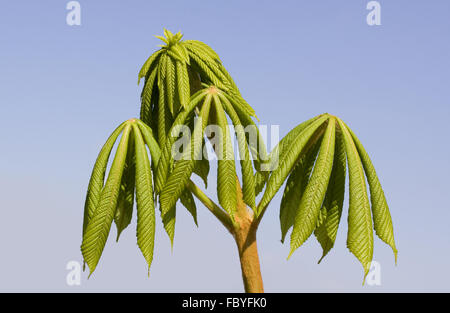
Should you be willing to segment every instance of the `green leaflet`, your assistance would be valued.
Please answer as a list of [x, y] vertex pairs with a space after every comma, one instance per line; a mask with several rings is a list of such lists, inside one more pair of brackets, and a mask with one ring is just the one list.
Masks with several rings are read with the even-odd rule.
[[[261, 171], [262, 164], [267, 162], [270, 160], [265, 145], [264, 141], [261, 135], [257, 126], [252, 119], [245, 109], [243, 109], [236, 97], [225, 92], [221, 93], [227, 98], [232, 105], [238, 116], [242, 124], [246, 130], [246, 136], [249, 147], [254, 163], [255, 168], [257, 171]], [[250, 139], [250, 135], [247, 131], [248, 127], [252, 128], [253, 135], [255, 138]], [[266, 174], [267, 171], [263, 171], [262, 176], [266, 180], [268, 177], [268, 173]]]
[[101, 192], [98, 203], [92, 216], [87, 225], [81, 248], [84, 260], [89, 267], [91, 276], [94, 271], [103, 251], [110, 229], [115, 214], [120, 187], [127, 151], [129, 135], [132, 127], [128, 124], [124, 128], [120, 142], [105, 185]]
[[190, 61], [188, 53], [185, 48], [184, 45], [178, 44], [174, 44], [169, 48], [174, 54], [178, 56], [178, 60], [179, 58], [183, 63], [190, 64]]
[[166, 70], [167, 72], [166, 65], [167, 67], [166, 59], [170, 57], [167, 56], [167, 54], [162, 54], [160, 57], [160, 61], [158, 64], [159, 73], [158, 74], [158, 86], [161, 90], [161, 86], [165, 84], [164, 83], [166, 76]]
[[321, 138], [318, 138], [316, 143], [305, 153], [300, 158], [294, 168], [287, 181], [280, 207], [281, 242], [284, 243], [285, 237], [290, 228], [294, 225], [295, 216], [302, 196], [308, 183], [317, 155], [319, 148], [320, 148]]
[[139, 85], [141, 78], [146, 76], [153, 63], [156, 62], [157, 59], [160, 55], [163, 50], [161, 49], [151, 55], [144, 64], [141, 69], [138, 76], [138, 85]]
[[85, 202], [84, 212], [83, 227], [83, 237], [87, 226], [89, 222], [92, 217], [97, 206], [104, 183], [105, 174], [110, 154], [113, 147], [118, 137], [122, 131], [126, 124], [126, 122], [124, 122], [115, 129], [108, 139], [105, 144], [102, 148], [98, 156], [93, 169], [89, 183], [88, 188], [87, 194]]
[[171, 57], [167, 56], [165, 60], [166, 62], [166, 67], [165, 65], [166, 73], [165, 79], [166, 83], [167, 103], [167, 104], [172, 114], [172, 115], [176, 115], [176, 113], [178, 113], [179, 108], [175, 107], [175, 98], [176, 78], [175, 61]]
[[152, 102], [154, 90], [155, 83], [158, 71], [158, 67], [155, 67], [149, 76], [148, 81], [146, 78], [145, 84], [143, 90], [141, 94], [141, 105], [140, 118], [146, 123], [150, 125], [152, 124]]
[[291, 145], [286, 152], [286, 156], [281, 160], [279, 162], [278, 166], [271, 174], [267, 183], [266, 189], [260, 202], [258, 205], [258, 214], [265, 209], [280, 188], [291, 171], [299, 156], [305, 146], [321, 125], [321, 124], [327, 120], [328, 116], [323, 116], [310, 125], [293, 140]]
[[152, 178], [150, 164], [143, 138], [137, 125], [133, 123], [135, 143], [136, 163], [136, 189], [137, 211], [137, 242], [139, 247], [147, 262], [149, 269], [153, 259], [155, 228], [155, 212], [153, 195]]
[[165, 87], [163, 84], [159, 84], [161, 80], [159, 73], [161, 73], [159, 71], [158, 76], [159, 92], [158, 107], [157, 112], [158, 110], [158, 142], [160, 146], [163, 146], [165, 141], [167, 132], [166, 131], [169, 126], [168, 124], [167, 126], [167, 116], [168, 114], [167, 109], [165, 105]]
[[262, 168], [263, 164], [270, 161], [270, 159], [266, 149], [265, 144], [257, 126], [251, 118], [241, 106], [236, 99], [236, 96], [229, 95], [228, 93], [223, 92], [222, 95], [229, 101], [236, 112], [240, 121], [244, 128], [246, 139], [253, 161], [256, 172], [254, 175], [255, 187], [255, 197], [263, 190], [270, 173], [267, 169]]
[[187, 119], [192, 113], [195, 108], [199, 103], [204, 98], [206, 94], [205, 90], [200, 90], [192, 96], [189, 105], [186, 109], [181, 111], [176, 118], [170, 129], [168, 133], [169, 135], [162, 149], [161, 155], [161, 159], [158, 165], [156, 173], [156, 179], [155, 188], [157, 193], [160, 193], [166, 182], [167, 176], [169, 173], [170, 165], [173, 160], [172, 152], [172, 148], [174, 143], [177, 138], [171, 135], [174, 133], [175, 128], [185, 124]]
[[[199, 153], [200, 159], [201, 160], [195, 160], [193, 173], [200, 177], [203, 181], [206, 189], [207, 187], [207, 181], [209, 173], [210, 167], [208, 154], [206, 149], [203, 149], [205, 146], [205, 139], [203, 136], [202, 140], [202, 150], [200, 155]], [[191, 117], [187, 123], [192, 134], [195, 124], [195, 120]]]
[[219, 93], [219, 97], [222, 99], [224, 106], [226, 112], [230, 117], [234, 126], [238, 144], [240, 158], [241, 170], [243, 183], [243, 199], [245, 203], [255, 211], [256, 209], [255, 196], [255, 192], [256, 184], [253, 169], [252, 163], [249, 152], [244, 128], [237, 114], [228, 100], [222, 93]]
[[136, 122], [142, 135], [147, 146], [149, 147], [150, 153], [152, 157], [152, 161], [157, 164], [160, 158], [161, 152], [157, 142], [152, 133], [152, 131], [150, 127], [141, 121], [140, 120], [136, 120]]
[[308, 239], [315, 229], [321, 206], [323, 202], [331, 174], [334, 155], [335, 143], [335, 131], [336, 123], [334, 117], [330, 117], [327, 128], [323, 137], [316, 163], [305, 191], [301, 198], [294, 222], [293, 230], [291, 234], [291, 243], [290, 241], [291, 250], [289, 256]]
[[168, 209], [165, 210], [163, 214], [162, 209], [161, 205], [160, 207], [161, 217], [164, 228], [170, 240], [171, 244], [171, 248], [173, 249], [174, 238], [175, 230], [176, 210], [176, 205], [174, 205]]
[[263, 172], [259, 171], [257, 171], [254, 176], [255, 184], [255, 196], [258, 196], [262, 191], [263, 190], [268, 178], [270, 173], [267, 171]]
[[[160, 194], [160, 202], [161, 212], [163, 219], [171, 222], [175, 217], [172, 212], [177, 201], [180, 197], [188, 182], [194, 168], [194, 160], [196, 159], [196, 155], [200, 152], [201, 145], [197, 141], [201, 142], [203, 133], [209, 113], [211, 101], [211, 96], [209, 93], [206, 98], [200, 113], [201, 122], [196, 124], [191, 141], [191, 147], [190, 151], [184, 151], [182, 158], [176, 162], [173, 170], [167, 180]], [[171, 240], [173, 243], [173, 233], [169, 233]]]
[[223, 85], [227, 87], [226, 89], [231, 87], [230, 81], [229, 83], [227, 76], [221, 71], [220, 64], [206, 53], [203, 53], [196, 48], [192, 46], [186, 45], [188, 52], [189, 50], [189, 55], [193, 58], [195, 62], [212, 80], [216, 80], [220, 81]]
[[114, 219], [117, 229], [117, 236], [116, 241], [118, 241], [121, 233], [131, 222], [134, 202], [135, 187], [135, 183], [136, 167], [134, 153], [134, 137], [130, 135], [128, 146], [127, 154], [124, 168], [122, 178], [119, 195], [118, 202]]
[[167, 39], [162, 36], [155, 35], [155, 37], [163, 41], [164, 43], [169, 44], [169, 40]]
[[164, 37], [165, 35], [168, 41], [168, 43], [171, 43], [173, 40], [173, 33], [168, 30], [164, 28], [163, 30], [164, 34]]
[[397, 262], [397, 250], [395, 244], [392, 220], [384, 193], [378, 178], [374, 167], [366, 151], [360, 141], [352, 131], [351, 129], [346, 126], [352, 137], [357, 149], [362, 162], [370, 189], [370, 197], [372, 208], [373, 221], [376, 234], [382, 240], [392, 248], [395, 258], [395, 262]]
[[182, 204], [188, 211], [192, 216], [196, 225], [198, 226], [197, 215], [197, 211], [195, 202], [191, 192], [187, 189], [185, 189], [182, 193], [180, 197], [180, 200]]
[[323, 250], [323, 254], [319, 261], [319, 264], [332, 248], [333, 248], [337, 233], [342, 213], [345, 191], [346, 163], [347, 162], [344, 142], [343, 140], [342, 133], [337, 131], [336, 134], [336, 139], [335, 152], [332, 172], [325, 199], [322, 205], [321, 211], [324, 211], [324, 221], [315, 229], [315, 236], [321, 245]]
[[190, 96], [190, 92], [189, 77], [186, 64], [183, 63], [177, 60], [176, 65], [176, 74], [178, 86], [178, 90], [179, 98], [180, 103], [183, 108], [186, 108], [189, 102]]
[[[201, 160], [196, 160], [194, 166], [194, 173], [198, 175], [202, 179], [206, 189], [208, 185], [207, 179], [209, 174], [210, 168], [209, 159], [203, 156]], [[203, 139], [202, 146], [203, 147], [205, 147], [205, 143]]]
[[208, 85], [208, 83], [213, 85], [223, 90], [227, 90], [228, 88], [224, 82], [218, 77], [217, 76], [215, 72], [206, 64], [204, 60], [194, 53], [190, 53], [190, 57], [192, 60], [191, 66], [201, 75], [202, 81], [205, 81]]
[[191, 49], [195, 49], [199, 54], [200, 55], [206, 55], [213, 59], [217, 62], [220, 62], [220, 59], [216, 52], [210, 47], [206, 44], [200, 41], [194, 40], [186, 40], [182, 43], [188, 48], [191, 47]]
[[348, 130], [343, 122], [338, 118], [338, 122], [343, 135], [348, 162], [349, 178], [349, 198], [348, 229], [347, 246], [362, 264], [364, 268], [364, 279], [369, 270], [373, 255], [373, 235], [371, 211], [367, 191], [363, 167], [356, 147]]
[[221, 130], [219, 138], [219, 146], [216, 150], [218, 161], [217, 184], [217, 192], [220, 205], [229, 213], [233, 220], [237, 204], [237, 193], [236, 182], [237, 176], [235, 166], [234, 155], [226, 116], [218, 96], [214, 94], [215, 113], [216, 111], [218, 125]]
[[200, 73], [204, 80], [226, 91], [235, 96], [238, 104], [244, 112], [250, 116], [256, 116], [255, 112], [251, 106], [243, 99], [237, 87], [229, 73], [225, 69], [216, 53], [208, 46], [198, 41], [185, 41], [184, 44], [189, 52], [190, 58], [194, 61], [193, 65], [195, 65]]

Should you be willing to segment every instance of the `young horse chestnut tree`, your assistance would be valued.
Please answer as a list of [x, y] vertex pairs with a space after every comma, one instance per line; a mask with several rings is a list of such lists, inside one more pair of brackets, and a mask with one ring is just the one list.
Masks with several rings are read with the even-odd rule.
[[[290, 256], [313, 234], [324, 250], [322, 258], [333, 248], [343, 209], [346, 174], [349, 178], [349, 198], [347, 247], [361, 263], [367, 276], [373, 256], [373, 229], [380, 239], [391, 246], [396, 259], [397, 254], [391, 218], [385, 196], [369, 156], [354, 132], [338, 117], [325, 113], [301, 123], [287, 134], [272, 151], [268, 153], [254, 120], [256, 113], [244, 99], [216, 52], [200, 41], [182, 39], [181, 33], [173, 34], [165, 29], [164, 37], [156, 36], [165, 43], [144, 64], [138, 76], [139, 81], [144, 78], [145, 82], [141, 95], [140, 118], [129, 119], [117, 127], [103, 146], [94, 165], [86, 196], [81, 251], [91, 275], [97, 266], [109, 234], [113, 221], [117, 228], [117, 239], [131, 221], [135, 201], [137, 218], [137, 243], [150, 268], [154, 253], [156, 206], [165, 229], [173, 245], [178, 200], [190, 213], [197, 224], [197, 208], [194, 197], [215, 216], [234, 239], [238, 249], [245, 292], [264, 292], [256, 241], [258, 227], [274, 196], [284, 186], [279, 212], [282, 243], [290, 229]], [[217, 161], [217, 200], [210, 199], [190, 178], [194, 173], [207, 184], [210, 165], [203, 148], [207, 141], [212, 142]], [[174, 146], [181, 137], [180, 127], [188, 128], [190, 135], [180, 155], [176, 156]], [[117, 147], [105, 182], [109, 158], [117, 140]], [[206, 130], [213, 124], [220, 130], [213, 138]], [[234, 139], [237, 143], [236, 155], [233, 147]], [[228, 126], [229, 121], [234, 127], [231, 133]], [[236, 167], [237, 158], [240, 164]]]

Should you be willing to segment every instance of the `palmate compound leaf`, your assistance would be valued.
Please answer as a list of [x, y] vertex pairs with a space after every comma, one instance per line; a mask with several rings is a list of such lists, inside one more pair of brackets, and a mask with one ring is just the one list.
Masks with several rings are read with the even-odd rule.
[[193, 40], [181, 41], [182, 34], [178, 33], [174, 35], [166, 29], [164, 33], [166, 37], [156, 36], [165, 43], [158, 51], [151, 55], [141, 68], [138, 79], [145, 77], [145, 84], [141, 96], [141, 120], [151, 127], [158, 138], [158, 142], [162, 147], [171, 123], [181, 109], [187, 106], [190, 95], [196, 92], [201, 84], [214, 85], [228, 92], [234, 97], [240, 108], [247, 115], [256, 117], [255, 111], [242, 97], [231, 76], [222, 64], [217, 54], [207, 45], [199, 41]]
[[[396, 254], [395, 244], [393, 238], [392, 222], [384, 195], [372, 164], [362, 145], [355, 135], [340, 119], [327, 114], [323, 114], [300, 125], [283, 138], [277, 148], [279, 153], [279, 166], [270, 175], [264, 195], [258, 207], [263, 210], [270, 201], [275, 193], [288, 177], [280, 209], [282, 240], [293, 223], [294, 227], [291, 236], [291, 254], [297, 248], [314, 232], [324, 251], [321, 261], [333, 246], [342, 213], [345, 190], [345, 180], [347, 163], [349, 170], [349, 187], [350, 203], [349, 208], [347, 245], [349, 249], [363, 265], [365, 276], [367, 274], [373, 254], [373, 228], [378, 229], [377, 233], [380, 238], [391, 246]], [[313, 172], [309, 178], [310, 166], [304, 173], [304, 179], [299, 178], [308, 154], [313, 158], [305, 163], [314, 164]], [[371, 189], [371, 209], [366, 186], [366, 180], [365, 173]], [[319, 142], [321, 147], [317, 158], [314, 148]], [[378, 222], [378, 226], [372, 225], [371, 210], [374, 217]], [[327, 129], [325, 135], [319, 131], [327, 124]]]
[[[81, 247], [83, 257], [90, 270], [90, 275], [94, 272], [103, 251], [113, 220], [116, 222], [119, 234], [129, 223], [131, 217], [133, 205], [132, 196], [135, 185], [136, 191], [137, 212], [138, 219], [137, 234], [138, 244], [150, 267], [153, 253], [154, 223], [154, 207], [152, 181], [150, 165], [145, 144], [148, 146], [153, 159], [158, 160], [160, 152], [150, 128], [141, 121], [132, 119], [121, 124], [112, 134], [102, 149], [95, 165], [88, 190], [86, 203], [85, 222], [83, 233], [83, 241]], [[106, 182], [103, 187], [104, 174], [106, 170], [109, 155], [115, 142], [120, 134], [122, 135]], [[126, 202], [121, 202], [124, 198]]]
[[[190, 177], [202, 160], [202, 150], [204, 139], [204, 132], [206, 125], [212, 122], [217, 123], [221, 131], [218, 137], [218, 170], [218, 180], [217, 184], [219, 203], [233, 217], [237, 202], [236, 193], [236, 172], [234, 154], [228, 129], [226, 114], [234, 114], [235, 122], [240, 123], [232, 104], [225, 96], [224, 92], [213, 86], [207, 86], [191, 97], [191, 101], [186, 109], [181, 111], [177, 117], [167, 137], [157, 169], [156, 180], [156, 191], [160, 196], [161, 212], [165, 229], [173, 243], [176, 213], [175, 204], [179, 198], [184, 202], [188, 199], [182, 195]], [[199, 115], [203, 124], [197, 123], [194, 129], [189, 149], [175, 163], [173, 159], [173, 147], [178, 135], [176, 130], [174, 137], [172, 132], [178, 126], [189, 124], [190, 115], [194, 114], [194, 108], [200, 108]], [[251, 206], [254, 189], [254, 182], [253, 172], [247, 146], [247, 155], [244, 161], [244, 188], [250, 191], [245, 195], [245, 202]], [[241, 146], [246, 146], [245, 134], [241, 132]], [[195, 219], [194, 208], [185, 205], [191, 213]], [[170, 164], [174, 164], [173, 169]]]

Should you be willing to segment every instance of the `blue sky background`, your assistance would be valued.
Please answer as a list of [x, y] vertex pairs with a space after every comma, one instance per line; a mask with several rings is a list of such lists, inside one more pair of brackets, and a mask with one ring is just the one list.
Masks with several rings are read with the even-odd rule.
[[[236, 248], [232, 239], [199, 203], [199, 229], [184, 210], [179, 209], [174, 250], [171, 254], [169, 241], [158, 222], [155, 259], [148, 279], [145, 262], [135, 243], [135, 220], [116, 245], [114, 228], [96, 272], [90, 280], [84, 272], [80, 287], [66, 285], [67, 261], [81, 261], [80, 247], [83, 204], [90, 172], [98, 152], [109, 134], [121, 121], [138, 116], [140, 87], [136, 85], [139, 68], [160, 42], [153, 35], [162, 34], [163, 27], [185, 33], [185, 38], [204, 41], [217, 51], [247, 100], [255, 108], [262, 124], [280, 124], [281, 135], [308, 118], [327, 111], [339, 116], [355, 131], [372, 157], [390, 205], [399, 254], [397, 267], [389, 248], [376, 238], [374, 258], [381, 264], [382, 286], [362, 286], [362, 267], [346, 248], [346, 215], [343, 220], [335, 247], [321, 264], [316, 265], [322, 250], [313, 237], [286, 262], [289, 246], [281, 244], [278, 218], [280, 195], [274, 199], [260, 228], [258, 238], [265, 288], [268, 292], [323, 291], [450, 291], [450, 226], [449, 185], [450, 81], [450, 1], [381, 1], [382, 26], [366, 25], [366, 0], [338, 1], [131, 1], [81, 1], [82, 26], [66, 25], [66, 1], [2, 1], [0, 13], [0, 186], [1, 204], [0, 233], [0, 291], [243, 291]], [[213, 196], [215, 186], [212, 182], [208, 194]]]

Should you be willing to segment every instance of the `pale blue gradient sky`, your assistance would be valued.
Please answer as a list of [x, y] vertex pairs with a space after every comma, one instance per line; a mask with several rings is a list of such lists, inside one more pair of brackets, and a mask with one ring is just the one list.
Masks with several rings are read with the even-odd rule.
[[[158, 221], [155, 260], [148, 280], [145, 261], [135, 244], [135, 224], [125, 231], [119, 245], [114, 242], [115, 228], [97, 270], [91, 279], [84, 272], [81, 287], [66, 286], [66, 263], [71, 260], [82, 261], [79, 250], [84, 199], [91, 168], [101, 146], [111, 131], [123, 120], [138, 116], [140, 87], [136, 86], [138, 69], [159, 43], [153, 35], [162, 33], [163, 27], [185, 33], [185, 38], [203, 40], [217, 51], [247, 100], [255, 108], [263, 124], [279, 124], [282, 136], [300, 122], [325, 111], [340, 116], [359, 136], [373, 160], [390, 204], [400, 259], [396, 268], [390, 249], [376, 239], [374, 259], [382, 264], [382, 286], [361, 286], [363, 268], [345, 247], [346, 221], [344, 217], [335, 248], [320, 265], [316, 264], [321, 254], [319, 244], [312, 238], [287, 261], [288, 245], [281, 245], [278, 215], [280, 196], [274, 199], [261, 226], [258, 239], [266, 291], [450, 291], [450, 231], [449, 180], [450, 58], [450, 1], [382, 1], [382, 26], [370, 27], [365, 22], [367, 0], [337, 1], [82, 1], [82, 26], [73, 28], [66, 25], [66, 1], [2, 1], [0, 13], [0, 143], [0, 175], [1, 215], [0, 222], [0, 290], [69, 291], [243, 291], [236, 249], [232, 239], [199, 203], [199, 229], [184, 210], [179, 210], [173, 255], [167, 237]], [[213, 174], [209, 191], [212, 196], [215, 187]]]

